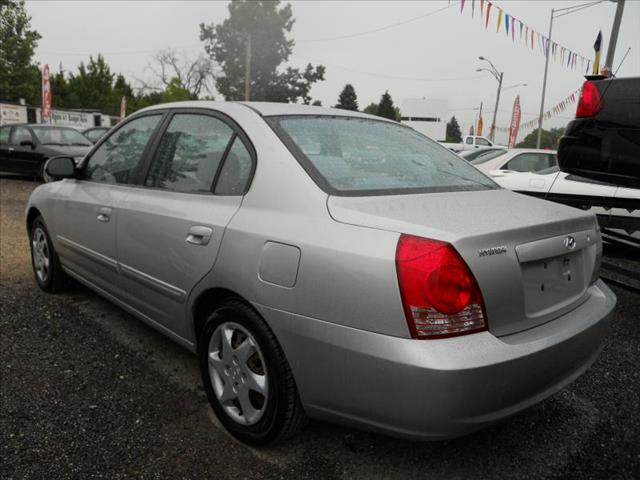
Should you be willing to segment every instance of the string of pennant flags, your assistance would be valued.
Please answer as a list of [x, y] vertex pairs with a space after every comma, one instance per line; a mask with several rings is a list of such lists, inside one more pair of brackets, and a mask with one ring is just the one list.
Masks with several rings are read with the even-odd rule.
[[[554, 116], [559, 115], [565, 111], [580, 98], [581, 87], [580, 87], [548, 110], [543, 115], [543, 119], [548, 119]], [[538, 115], [537, 117], [521, 124], [520, 127], [522, 130], [526, 130], [534, 128], [537, 128], [538, 122]], [[509, 132], [510, 127], [496, 127], [496, 130], [500, 132]]]
[[477, 8], [475, 4], [479, 3], [479, 18], [483, 26], [488, 29], [493, 16], [498, 34], [503, 28], [507, 39], [511, 39], [512, 43], [518, 43], [530, 50], [538, 49], [543, 55], [549, 54], [552, 60], [567, 68], [574, 70], [579, 69], [585, 73], [589, 73], [591, 63], [590, 59], [571, 50], [550, 39], [523, 22], [489, 0], [460, 0], [460, 13], [464, 15], [465, 5], [472, 4], [467, 10], [471, 12], [471, 18], [475, 18]]

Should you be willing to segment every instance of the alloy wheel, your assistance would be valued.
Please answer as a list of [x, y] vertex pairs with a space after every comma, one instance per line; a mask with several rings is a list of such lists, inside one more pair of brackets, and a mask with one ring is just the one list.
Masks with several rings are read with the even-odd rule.
[[247, 426], [256, 424], [262, 417], [266, 409], [269, 391], [269, 385], [267, 372], [263, 354], [254, 336], [245, 328], [235, 322], [224, 322], [217, 327], [213, 333], [209, 342], [208, 353], [208, 368], [215, 395], [220, 404], [229, 417], [239, 424]]

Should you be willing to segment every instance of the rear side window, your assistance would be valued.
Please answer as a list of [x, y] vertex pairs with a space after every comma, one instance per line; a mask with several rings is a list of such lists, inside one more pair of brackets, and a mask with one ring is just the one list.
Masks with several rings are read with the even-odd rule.
[[543, 153], [525, 153], [518, 155], [506, 163], [502, 168], [502, 169], [520, 172], [534, 172], [546, 169], [557, 164], [555, 160], [555, 155]]
[[9, 142], [10, 126], [0, 127], [0, 144], [6, 144]]
[[133, 176], [141, 160], [147, 144], [163, 115], [159, 114], [141, 117], [131, 121], [111, 134], [90, 157], [87, 162], [86, 178], [98, 182], [114, 184], [130, 184], [133, 180]]
[[225, 160], [219, 177], [216, 184], [215, 193], [221, 195], [240, 195], [244, 193], [251, 174], [252, 164], [252, 159], [249, 152], [242, 142], [239, 137], [235, 137], [234, 142]]
[[218, 169], [234, 133], [232, 129], [222, 121], [212, 116], [193, 114], [176, 114], [161, 138], [158, 150], [145, 182], [146, 186], [166, 189], [180, 192], [203, 193], [210, 192]]
[[457, 155], [410, 128], [396, 123], [352, 117], [314, 116], [295, 116], [291, 117], [272, 117], [267, 120], [319, 186], [329, 193], [340, 195], [361, 195], [492, 189], [498, 188], [494, 182]]

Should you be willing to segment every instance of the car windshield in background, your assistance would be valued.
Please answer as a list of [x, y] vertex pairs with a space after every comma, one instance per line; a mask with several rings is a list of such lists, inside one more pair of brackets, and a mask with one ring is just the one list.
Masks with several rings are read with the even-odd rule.
[[409, 128], [395, 123], [361, 118], [324, 116], [283, 116], [267, 118], [270, 124], [307, 171], [322, 188], [332, 194], [357, 195], [434, 192], [471, 190], [483, 190], [499, 188], [494, 182], [453, 153], [433, 141]]
[[508, 151], [504, 150], [496, 150], [494, 151], [490, 151], [483, 154], [470, 161], [471, 164], [476, 165], [484, 163], [492, 159], [505, 154]]
[[79, 132], [71, 128], [39, 127], [32, 127], [33, 131], [42, 145], [73, 145], [92, 146], [91, 142]]
[[507, 152], [507, 148], [503, 149], [488, 149], [484, 150], [480, 149], [461, 153], [460, 156], [469, 162], [479, 157], [482, 157], [490, 153], [494, 153], [496, 154], [493, 158], [496, 156]]

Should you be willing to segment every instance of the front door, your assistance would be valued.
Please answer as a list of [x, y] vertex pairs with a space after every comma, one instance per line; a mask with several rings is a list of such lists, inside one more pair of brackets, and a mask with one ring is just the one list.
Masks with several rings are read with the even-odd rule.
[[236, 133], [236, 127], [221, 118], [204, 113], [174, 113], [160, 140], [142, 187], [132, 189], [120, 209], [117, 237], [118, 259], [122, 274], [122, 283], [128, 295], [127, 303], [180, 336], [187, 337], [188, 329], [184, 321], [187, 297], [198, 281], [213, 267], [226, 226], [240, 206], [249, 177], [253, 160], [246, 143]]
[[58, 190], [56, 206], [56, 245], [62, 263], [65, 267], [109, 294], [121, 297], [116, 247], [116, 235], [120, 205], [135, 181], [151, 136], [160, 123], [163, 114], [155, 114], [136, 118], [122, 125], [87, 159], [82, 179], [63, 180]]

